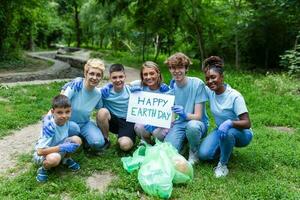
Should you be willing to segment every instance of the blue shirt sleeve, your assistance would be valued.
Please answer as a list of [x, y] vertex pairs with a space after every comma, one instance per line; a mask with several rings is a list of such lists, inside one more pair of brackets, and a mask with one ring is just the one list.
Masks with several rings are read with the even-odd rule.
[[205, 83], [204, 85], [203, 81], [199, 80], [198, 87], [196, 93], [196, 97], [195, 104], [198, 104], [208, 101], [208, 97], [207, 99], [205, 88]]
[[243, 97], [241, 96], [237, 96], [234, 102], [233, 109], [237, 116], [238, 116], [244, 113], [248, 112], [246, 105], [246, 104]]
[[63, 91], [63, 95], [67, 96], [69, 99], [70, 100], [71, 100], [75, 92], [72, 88], [71, 90], [71, 87], [67, 87], [66, 90]]
[[47, 148], [50, 147], [51, 143], [52, 143], [53, 137], [46, 137], [42, 135], [41, 136], [35, 146], [35, 150], [43, 148]]
[[95, 105], [95, 109], [99, 109], [103, 107], [103, 103], [102, 98], [100, 98], [96, 106]]

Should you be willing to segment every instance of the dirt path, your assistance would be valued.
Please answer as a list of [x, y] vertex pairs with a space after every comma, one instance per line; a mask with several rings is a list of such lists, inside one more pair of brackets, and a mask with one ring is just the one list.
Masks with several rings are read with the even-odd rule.
[[[41, 121], [36, 124], [30, 125], [20, 130], [15, 131], [10, 135], [5, 137], [0, 140], [0, 156], [1, 160], [0, 165], [0, 175], [15, 167], [17, 162], [18, 155], [30, 153], [33, 149], [35, 143], [38, 138], [41, 127]], [[56, 81], [64, 81], [70, 79], [54, 79], [50, 80], [40, 80], [28, 81], [5, 83], [0, 84], [8, 87], [12, 87], [16, 85], [41, 84], [45, 84]], [[139, 79], [139, 70], [127, 67], [126, 66], [127, 83], [134, 80]], [[84, 54], [77, 53], [76, 57], [77, 56], [87, 59], [89, 54], [90, 53], [84, 52]], [[65, 63], [59, 62], [62, 66], [66, 66]], [[108, 70], [107, 68], [105, 75], [108, 77]], [[49, 73], [48, 69], [45, 73]], [[39, 71], [40, 74], [44, 72]], [[105, 83], [105, 81], [102, 82]]]

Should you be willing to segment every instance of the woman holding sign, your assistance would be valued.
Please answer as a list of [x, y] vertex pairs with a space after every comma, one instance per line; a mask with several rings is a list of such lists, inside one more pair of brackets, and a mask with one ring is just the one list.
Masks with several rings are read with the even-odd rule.
[[[162, 83], [162, 76], [159, 68], [157, 64], [151, 61], [146, 61], [145, 64], [144, 62], [140, 71], [140, 76], [141, 80], [137, 80], [130, 83], [130, 85], [135, 86], [140, 86], [142, 89], [142, 91], [157, 93], [168, 93], [169, 89], [168, 85]], [[165, 137], [168, 132], [168, 129], [164, 128], [157, 127], [150, 125], [145, 125], [141, 123], [140, 124], [136, 123], [134, 128], [137, 135], [141, 137], [143, 141], [144, 141], [150, 144], [153, 143], [152, 140], [152, 136], [155, 138], [160, 139], [158, 140], [163, 141]]]
[[204, 61], [203, 70], [205, 74], [206, 82], [206, 92], [210, 102], [210, 108], [215, 120], [217, 127], [204, 140], [201, 144], [199, 151], [200, 160], [211, 160], [220, 155], [219, 163], [218, 164], [214, 171], [217, 178], [226, 176], [229, 172], [227, 166], [230, 156], [234, 146], [239, 147], [243, 147], [248, 145], [252, 139], [253, 135], [251, 128], [251, 124], [246, 105], [243, 97], [239, 92], [232, 88], [227, 84], [224, 83], [223, 68], [223, 60], [217, 56], [212, 56]]

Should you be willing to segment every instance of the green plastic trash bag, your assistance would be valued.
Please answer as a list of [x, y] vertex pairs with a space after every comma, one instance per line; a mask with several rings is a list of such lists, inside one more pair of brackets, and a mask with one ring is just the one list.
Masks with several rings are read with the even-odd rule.
[[143, 163], [145, 155], [146, 147], [147, 146], [139, 146], [137, 150], [136, 149], [132, 156], [126, 157], [122, 157], [121, 160], [123, 164], [123, 168], [128, 172], [130, 173], [134, 171], [135, 170], [139, 169], [140, 165]]
[[144, 161], [138, 173], [138, 179], [141, 186], [146, 193], [153, 196], [157, 196], [161, 198], [169, 198], [171, 195], [173, 189], [173, 185], [172, 181], [175, 174], [174, 168], [166, 152], [161, 150], [161, 145], [156, 145], [152, 147], [147, 147], [146, 154]]
[[166, 143], [162, 143], [160, 148], [161, 150], [166, 152], [171, 162], [174, 167], [175, 173], [173, 180], [173, 183], [177, 184], [180, 183], [186, 183], [192, 180], [193, 178], [193, 168], [191, 164], [181, 155], [180, 155], [174, 147], [169, 143], [165, 142]]
[[155, 146], [145, 145], [147, 146], [139, 146], [137, 150], [133, 153], [132, 157], [125, 157], [121, 158], [123, 165], [124, 169], [131, 172], [140, 168], [138, 175], [138, 180], [142, 188], [147, 194], [158, 197], [163, 198], [170, 198], [173, 188], [173, 183], [186, 183], [192, 180], [193, 176], [193, 169], [192, 167], [183, 156], [180, 155], [177, 151], [171, 144], [166, 142], [162, 143], [157, 140]]
[[174, 166], [176, 172], [174, 177], [173, 179], [173, 183], [177, 184], [180, 183], [185, 183], [190, 182], [193, 178], [193, 168], [191, 164], [182, 156], [178, 154], [179, 155], [175, 155], [177, 156], [172, 157], [172, 162]]

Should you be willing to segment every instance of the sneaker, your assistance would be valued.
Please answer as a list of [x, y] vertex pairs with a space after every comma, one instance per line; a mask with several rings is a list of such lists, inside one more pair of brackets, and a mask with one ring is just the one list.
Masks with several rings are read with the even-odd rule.
[[63, 160], [63, 164], [67, 166], [67, 167], [73, 171], [78, 171], [80, 169], [80, 165], [71, 158], [68, 158]]
[[193, 165], [199, 162], [199, 158], [197, 154], [197, 150], [196, 152], [194, 152], [191, 150], [189, 150], [189, 155], [188, 162], [192, 165]]
[[222, 165], [220, 161], [218, 164], [214, 169], [214, 171], [216, 178], [218, 178], [227, 176], [227, 175], [229, 171], [227, 167], [227, 165]]
[[37, 180], [39, 182], [43, 183], [47, 181], [48, 179], [47, 170], [42, 167], [40, 167], [37, 171], [36, 181]]

